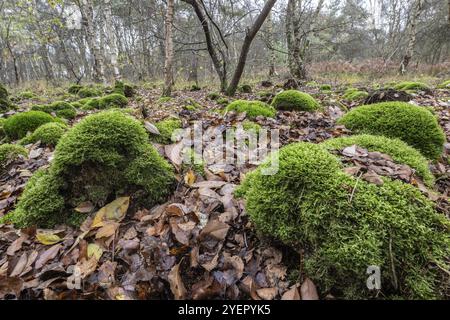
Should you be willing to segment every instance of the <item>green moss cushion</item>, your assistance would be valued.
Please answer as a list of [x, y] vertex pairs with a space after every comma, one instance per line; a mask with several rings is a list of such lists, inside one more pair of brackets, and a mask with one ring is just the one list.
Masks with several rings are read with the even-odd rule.
[[235, 100], [229, 104], [226, 108], [227, 112], [231, 111], [235, 111], [239, 113], [246, 112], [248, 118], [253, 119], [257, 117], [257, 116], [261, 116], [273, 118], [276, 114], [276, 110], [274, 108], [263, 102], [259, 101]]
[[61, 123], [51, 122], [52, 123], [47, 123], [43, 125], [38, 128], [30, 135], [20, 140], [20, 144], [24, 145], [32, 143], [36, 143], [38, 141], [45, 145], [51, 146], [55, 146], [58, 142], [67, 129], [67, 125]]
[[12, 106], [12, 105], [8, 97], [8, 92], [6, 88], [0, 83], [0, 112], [7, 112]]
[[87, 110], [102, 109], [117, 108], [121, 108], [125, 107], [128, 103], [128, 99], [121, 94], [113, 93], [114, 94], [107, 95], [99, 98], [83, 99], [77, 101], [83, 105], [82, 109]]
[[1, 145], [0, 146], [0, 169], [2, 169], [6, 166], [9, 161], [13, 160], [19, 156], [19, 155], [26, 156], [27, 156], [28, 152], [25, 148], [19, 145], [11, 144], [3, 144]]
[[371, 105], [361, 106], [353, 109], [337, 121], [356, 133], [365, 133], [375, 135], [383, 135], [390, 138], [399, 138], [420, 151], [426, 158], [435, 159], [441, 155], [445, 138], [442, 128], [440, 127], [436, 118], [430, 111], [425, 108], [401, 102], [386, 102]]
[[425, 84], [420, 82], [406, 81], [404, 82], [402, 82], [394, 86], [394, 89], [399, 90], [407, 91], [412, 90], [410, 91], [423, 90], [430, 90], [429, 86]]
[[417, 174], [421, 177], [428, 186], [432, 186], [434, 182], [434, 177], [430, 171], [428, 161], [420, 152], [399, 139], [391, 139], [383, 136], [365, 135], [358, 135], [354, 136], [334, 138], [329, 140], [324, 141], [321, 145], [330, 150], [340, 150], [353, 145], [357, 145], [372, 152], [376, 151], [390, 155], [395, 162], [408, 165], [415, 170]]
[[53, 117], [49, 114], [41, 111], [29, 111], [27, 112], [18, 113], [6, 119], [3, 126], [5, 132], [8, 137], [12, 139], [19, 139], [25, 137], [28, 132], [32, 132], [40, 126], [46, 123], [53, 122], [61, 122], [61, 120]]
[[366, 284], [368, 266], [380, 266], [382, 278], [381, 298], [442, 298], [445, 285], [439, 286], [449, 279], [448, 274], [442, 271], [450, 267], [447, 260], [450, 253], [449, 221], [445, 216], [437, 213], [432, 202], [422, 195], [417, 188], [399, 181], [392, 181], [386, 178], [384, 184], [380, 186], [355, 178], [343, 172], [340, 161], [322, 146], [308, 143], [297, 143], [286, 146], [279, 151], [279, 169], [275, 175], [263, 175], [263, 169], [269, 168], [271, 158], [249, 174], [235, 194], [244, 198], [246, 211], [258, 230], [263, 234], [280, 240], [302, 251], [302, 271], [315, 282], [322, 294], [330, 292], [337, 297], [358, 299], [371, 297], [375, 294], [368, 290]]
[[311, 95], [295, 90], [286, 90], [276, 95], [272, 102], [272, 106], [279, 110], [286, 110], [309, 111], [313, 111], [319, 108], [319, 104]]
[[55, 113], [56, 116], [59, 117], [67, 119], [74, 119], [77, 113], [75, 107], [70, 103], [63, 101], [56, 101], [49, 105], [36, 105], [32, 106], [31, 110], [40, 111], [48, 113]]
[[88, 116], [83, 119], [61, 138], [56, 148], [53, 161], [49, 169], [34, 176], [26, 186], [23, 194], [14, 212], [7, 215], [4, 220], [11, 222], [20, 227], [36, 224], [40, 226], [52, 226], [58, 223], [64, 223], [73, 218], [74, 213], [73, 209], [82, 202], [89, 201], [99, 208], [116, 197], [122, 195], [130, 195], [132, 199], [150, 207], [165, 199], [172, 189], [174, 181], [174, 175], [171, 167], [148, 142], [148, 136], [142, 125], [137, 121], [121, 112], [107, 111]]
[[98, 89], [87, 87], [82, 87], [84, 88], [80, 88], [77, 93], [79, 97], [83, 98], [100, 96], [103, 93]]
[[343, 98], [349, 101], [353, 101], [366, 98], [369, 94], [365, 91], [360, 90], [356, 88], [350, 88], [346, 90], [343, 96]]
[[439, 85], [438, 86], [439, 89], [450, 89], [450, 80], [446, 80], [448, 81], [445, 81]]
[[168, 118], [160, 121], [155, 124], [156, 127], [160, 133], [160, 135], [150, 133], [150, 137], [151, 141], [161, 144], [168, 144], [172, 143], [172, 136], [175, 131], [176, 130], [181, 128], [182, 124], [181, 120], [177, 118], [170, 117]]

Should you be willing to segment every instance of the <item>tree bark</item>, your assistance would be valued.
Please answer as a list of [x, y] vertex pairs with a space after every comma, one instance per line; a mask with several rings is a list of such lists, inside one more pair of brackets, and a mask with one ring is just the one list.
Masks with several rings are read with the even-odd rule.
[[423, 8], [424, 0], [416, 0], [413, 5], [409, 23], [408, 30], [408, 43], [407, 47], [400, 64], [399, 71], [400, 74], [405, 74], [408, 66], [413, 56], [417, 33], [417, 20], [419, 19], [421, 12]]
[[214, 68], [219, 78], [220, 82], [221, 91], [225, 93], [227, 86], [227, 74], [226, 69], [227, 67], [226, 60], [220, 61], [218, 52], [216, 50], [212, 37], [212, 33], [206, 15], [200, 5], [198, 0], [181, 0], [184, 2], [192, 6], [200, 23], [201, 23], [207, 47], [208, 52], [212, 61]]
[[111, 65], [113, 69], [114, 78], [117, 82], [121, 80], [121, 76], [118, 64], [118, 51], [115, 34], [113, 30], [111, 6], [110, 0], [105, 0], [105, 11], [104, 9], [106, 29], [105, 27], [107, 41], [109, 49], [109, 58]]
[[93, 5], [91, 0], [79, 0], [78, 5], [80, 9], [83, 24], [90, 52], [93, 58], [94, 81], [99, 82], [105, 82], [104, 72], [103, 57], [99, 47], [95, 38], [95, 31], [93, 19], [94, 18], [93, 11]]
[[252, 27], [247, 30], [243, 45], [242, 45], [238, 62], [232, 79], [228, 88], [226, 92], [228, 96], [234, 95], [244, 70], [247, 57], [251, 44], [254, 38], [260, 29], [273, 7], [277, 0], [267, 0], [262, 10], [258, 16]]
[[167, 8], [165, 20], [165, 53], [164, 76], [164, 81], [163, 96], [170, 96], [172, 91], [173, 79], [173, 73], [172, 69], [173, 65], [173, 54], [174, 56], [173, 47], [173, 31], [172, 29], [174, 13], [174, 0], [167, 0]]
[[267, 18], [267, 30], [268, 36], [267, 34], [268, 47], [270, 52], [269, 69], [268, 75], [269, 77], [270, 78], [276, 75], [275, 65], [275, 61], [276, 57], [274, 47], [273, 23], [272, 19], [272, 15], [270, 12]]

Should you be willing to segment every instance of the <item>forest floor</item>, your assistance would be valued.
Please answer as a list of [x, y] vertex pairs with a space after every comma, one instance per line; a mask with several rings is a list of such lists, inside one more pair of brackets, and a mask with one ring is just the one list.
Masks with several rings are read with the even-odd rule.
[[[17, 230], [12, 225], [0, 225], [0, 299], [203, 299], [301, 299], [334, 298], [330, 295], [324, 296], [301, 271], [301, 249], [295, 250], [256, 233], [245, 212], [243, 202], [233, 196], [233, 191], [248, 171], [254, 169], [256, 165], [235, 166], [231, 164], [220, 167], [207, 165], [204, 178], [190, 170], [182, 170], [171, 151], [178, 146], [175, 144], [155, 147], [175, 166], [179, 183], [176, 190], [167, 202], [154, 208], [137, 208], [128, 205], [127, 198], [119, 198], [104, 209], [122, 214], [120, 222], [113, 230], [97, 229], [91, 230], [89, 226], [96, 215], [92, 208], [79, 208], [87, 218], [80, 228], [61, 226], [51, 230], [37, 230], [33, 228]], [[178, 90], [170, 101], [160, 102], [160, 89], [141, 89], [130, 100], [129, 107], [137, 118], [152, 123], [171, 115], [182, 118], [184, 128], [194, 121], [202, 121], [206, 131], [216, 127], [224, 130], [245, 120], [245, 114], [223, 113], [224, 105], [208, 98], [209, 91]], [[360, 105], [363, 101], [347, 102], [342, 97], [346, 87], [337, 87], [328, 92], [323, 92], [317, 87], [305, 87], [300, 90], [313, 94], [324, 108], [315, 113], [280, 111], [275, 119], [257, 118], [256, 122], [268, 129], [279, 129], [281, 145], [302, 141], [317, 143], [349, 132], [335, 123], [345, 110]], [[53, 149], [43, 147], [38, 144], [29, 146], [29, 157], [20, 159], [10, 164], [7, 171], [0, 176], [0, 216], [12, 210], [27, 181], [37, 169], [48, 166], [53, 156]], [[421, 184], [422, 191], [437, 202], [441, 212], [449, 216], [448, 196], [450, 191], [450, 144], [446, 143], [445, 154], [430, 167], [438, 178], [434, 194]], [[450, 142], [450, 89], [414, 93], [412, 102], [418, 105], [433, 107]], [[251, 100], [268, 100], [279, 89], [273, 86], [264, 88], [259, 86], [250, 93], [239, 93], [236, 98]], [[43, 100], [59, 100], [58, 96], [20, 100], [18, 113]], [[81, 288], [77, 288], [77, 278], [73, 275], [74, 265], [81, 273]], [[196, 110], [186, 110], [185, 105], [192, 105], [193, 100], [200, 105]], [[91, 112], [78, 113], [75, 123]], [[362, 161], [355, 155], [349, 155], [351, 161]]]

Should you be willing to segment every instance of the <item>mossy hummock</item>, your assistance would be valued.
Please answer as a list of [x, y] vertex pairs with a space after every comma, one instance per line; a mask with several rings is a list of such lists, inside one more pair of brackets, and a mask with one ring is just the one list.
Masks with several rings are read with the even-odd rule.
[[56, 101], [48, 105], [36, 105], [32, 106], [31, 110], [40, 111], [48, 113], [55, 113], [56, 116], [59, 117], [67, 119], [72, 119], [76, 117], [77, 112], [73, 104], [63, 101]]
[[450, 89], [450, 80], [446, 80], [448, 81], [444, 81], [443, 83], [439, 84], [437, 88], [440, 89]]
[[376, 135], [382, 135], [391, 138], [396, 138], [400, 139], [419, 150], [425, 156], [430, 159], [437, 159], [442, 153], [445, 140], [445, 136], [436, 118], [428, 109], [402, 102], [386, 102], [377, 104], [361, 106], [353, 109], [337, 121], [356, 133], [362, 133]]
[[40, 111], [29, 111], [27, 112], [18, 113], [6, 119], [3, 126], [5, 132], [7, 136], [11, 139], [20, 139], [26, 136], [28, 132], [32, 132], [42, 125], [46, 123], [53, 122], [62, 122], [62, 120], [54, 117], [47, 113]]
[[19, 143], [22, 145], [30, 144], [31, 143], [35, 143], [39, 141], [43, 144], [49, 146], [55, 146], [58, 142], [67, 129], [67, 125], [60, 123], [55, 122], [51, 122], [43, 125], [36, 129], [32, 134], [21, 139]]
[[99, 98], [83, 99], [77, 101], [83, 105], [81, 109], [86, 110], [102, 109], [117, 108], [121, 108], [126, 107], [128, 103], [128, 99], [124, 95], [116, 93], [113, 93]]
[[434, 183], [435, 179], [429, 168], [428, 160], [417, 150], [406, 143], [398, 139], [391, 139], [383, 136], [365, 135], [355, 135], [357, 136], [342, 137], [326, 140], [320, 144], [329, 150], [339, 150], [354, 145], [364, 148], [371, 152], [380, 152], [388, 155], [396, 162], [402, 164], [406, 164], [416, 171], [417, 175], [422, 178], [426, 185], [431, 187]]
[[306, 93], [295, 90], [286, 90], [276, 95], [272, 102], [272, 106], [279, 110], [308, 111], [314, 111], [318, 109], [320, 105], [312, 96]]
[[0, 170], [1, 170], [6, 167], [9, 162], [14, 160], [20, 155], [24, 156], [25, 158], [28, 154], [28, 150], [23, 147], [19, 145], [11, 144], [3, 144], [1, 145], [0, 146]]
[[235, 111], [239, 113], [245, 112], [249, 119], [253, 119], [259, 116], [265, 116], [263, 117], [273, 118], [276, 114], [276, 110], [271, 106], [261, 101], [235, 100], [229, 104], [226, 108], [226, 112]]
[[77, 93], [80, 98], [96, 97], [102, 95], [102, 91], [99, 90], [99, 89], [88, 87], [83, 87], [79, 89]]
[[368, 92], [360, 90], [356, 88], [348, 88], [345, 92], [343, 96], [344, 99], [350, 101], [360, 100], [365, 98], [369, 96]]
[[86, 117], [62, 137], [56, 148], [53, 162], [48, 170], [42, 170], [35, 174], [27, 184], [16, 208], [13, 212], [5, 216], [4, 220], [13, 223], [19, 227], [23, 227], [35, 224], [39, 226], [50, 227], [58, 223], [65, 223], [71, 220], [76, 213], [72, 210], [82, 202], [89, 201], [99, 208], [120, 195], [130, 195], [135, 203], [141, 203], [148, 206], [152, 206], [164, 200], [171, 191], [174, 185], [174, 176], [172, 167], [168, 164], [148, 142], [148, 136], [142, 125], [136, 120], [117, 111], [106, 111]]
[[183, 128], [182, 127], [182, 123], [180, 119], [172, 117], [170, 117], [156, 123], [155, 125], [158, 130], [160, 134], [159, 135], [150, 133], [150, 140], [156, 143], [163, 144], [168, 144], [172, 143], [172, 136], [175, 131], [175, 130]]
[[408, 81], [404, 81], [394, 86], [394, 89], [398, 90], [407, 91], [426, 91], [430, 90], [430, 87], [427, 85], [423, 83], [419, 82]]
[[129, 98], [133, 96], [135, 91], [132, 85], [124, 83], [123, 81], [116, 81], [115, 84], [113, 91], [113, 93], [121, 94], [122, 95]]
[[383, 178], [384, 183], [378, 186], [346, 174], [338, 158], [319, 145], [308, 143], [294, 143], [279, 150], [279, 168], [275, 175], [263, 175], [262, 170], [271, 167], [270, 158], [253, 172], [249, 173], [243, 183], [236, 191], [236, 195], [244, 197], [246, 211], [258, 230], [263, 234], [280, 240], [302, 251], [302, 270], [318, 287], [321, 294], [330, 293], [339, 298], [361, 299], [373, 297], [376, 293], [368, 291], [366, 284], [368, 265], [381, 267], [382, 287], [380, 297], [390, 298], [421, 299], [440, 298], [444, 296], [442, 283], [446, 283], [450, 277], [443, 271], [449, 268], [448, 259], [450, 251], [449, 219], [435, 211], [435, 205], [413, 186], [400, 181]]
[[12, 103], [10, 101], [8, 97], [8, 92], [6, 88], [0, 83], [0, 112], [7, 112], [12, 107]]

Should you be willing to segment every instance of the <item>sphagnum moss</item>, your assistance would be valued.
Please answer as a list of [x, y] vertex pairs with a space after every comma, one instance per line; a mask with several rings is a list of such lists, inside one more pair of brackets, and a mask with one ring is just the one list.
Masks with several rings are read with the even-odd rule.
[[422, 195], [417, 188], [399, 181], [384, 179], [385, 183], [379, 186], [360, 180], [344, 173], [338, 159], [321, 146], [308, 143], [297, 143], [286, 146], [279, 151], [279, 170], [275, 175], [263, 176], [261, 170], [270, 166], [269, 160], [247, 176], [243, 183], [236, 191], [236, 195], [244, 197], [246, 211], [257, 228], [263, 233], [304, 251], [302, 262], [304, 271], [315, 283], [323, 294], [330, 292], [339, 298], [370, 298], [373, 294], [366, 287], [367, 267], [373, 265], [379, 266], [383, 277], [382, 296], [386, 298], [426, 299], [443, 297], [442, 277], [448, 279], [448, 274], [439, 270], [449, 268], [448, 259], [450, 252], [449, 220], [435, 211], [433, 203]]
[[148, 136], [142, 125], [137, 121], [121, 112], [113, 111], [106, 111], [85, 118], [62, 137], [56, 148], [53, 162], [48, 170], [39, 172], [28, 183], [15, 211], [5, 216], [4, 220], [11, 222], [20, 227], [32, 225], [47, 226], [70, 221], [74, 208], [83, 201], [90, 201], [97, 206], [102, 206], [110, 199], [120, 195], [131, 195], [135, 201], [151, 206], [165, 199], [172, 189], [174, 180], [172, 168], [148, 142]]

